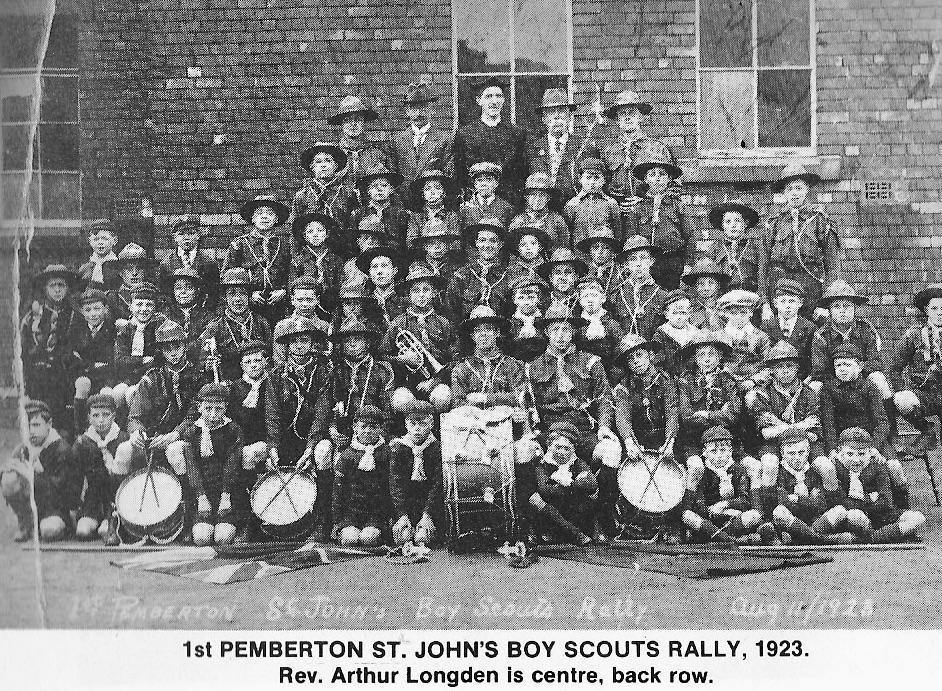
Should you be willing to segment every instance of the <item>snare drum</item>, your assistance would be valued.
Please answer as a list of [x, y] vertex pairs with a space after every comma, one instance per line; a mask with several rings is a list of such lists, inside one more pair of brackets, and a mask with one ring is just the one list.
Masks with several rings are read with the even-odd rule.
[[306, 472], [277, 470], [267, 472], [259, 478], [251, 492], [250, 503], [252, 511], [260, 520], [262, 530], [267, 534], [277, 539], [293, 539], [305, 537], [311, 532], [315, 519], [314, 510], [317, 493], [316, 481]]
[[445, 502], [449, 517], [448, 546], [451, 551], [460, 552], [482, 549], [489, 550], [516, 537], [516, 521], [515, 464], [511, 412], [512, 408], [501, 406], [486, 410], [465, 406], [441, 416], [443, 475]]
[[621, 496], [616, 504], [616, 517], [623, 533], [628, 537], [648, 539], [656, 535], [669, 521], [671, 514], [681, 503], [684, 497], [686, 485], [686, 470], [670, 455], [664, 455], [657, 451], [644, 450], [639, 460], [626, 460], [620, 466], [617, 478]]
[[161, 467], [139, 469], [127, 477], [118, 488], [115, 499], [117, 512], [122, 529], [131, 535], [142, 540], [150, 539], [159, 543], [172, 542], [183, 530], [185, 514], [185, 505], [182, 485], [176, 476], [170, 471]]

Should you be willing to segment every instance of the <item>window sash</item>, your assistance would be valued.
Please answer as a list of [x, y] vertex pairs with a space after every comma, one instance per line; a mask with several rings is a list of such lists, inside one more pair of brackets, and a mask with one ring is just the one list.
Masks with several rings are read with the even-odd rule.
[[514, 14], [515, 0], [507, 0], [507, 18], [510, 70], [491, 72], [459, 71], [458, 62], [459, 27], [457, 18], [458, 14], [454, 9], [454, 3], [462, 0], [452, 0], [452, 87], [453, 125], [457, 128], [459, 121], [459, 81], [463, 79], [485, 78], [493, 76], [507, 79], [510, 84], [510, 93], [507, 98], [511, 123], [517, 124], [517, 77], [565, 77], [568, 90], [571, 96], [573, 67], [573, 23], [572, 0], [564, 0], [564, 13], [566, 20], [566, 47], [567, 71], [552, 70], [537, 72], [516, 70], [517, 58], [515, 40], [516, 26]]
[[[732, 159], [773, 157], [785, 155], [814, 155], [817, 149], [816, 36], [816, 20], [814, 0], [806, 0], [809, 4], [808, 64], [791, 64], [776, 66], [759, 66], [758, 25], [758, 3], [763, 0], [751, 0], [751, 43], [752, 65], [747, 67], [701, 67], [701, 0], [697, 0], [695, 10], [695, 45], [697, 69], [696, 90], [696, 111], [697, 147], [700, 154], [707, 157]], [[760, 147], [758, 77], [761, 71], [803, 70], [809, 73], [810, 92], [809, 96], [810, 122], [810, 146], [782, 147]], [[705, 138], [703, 129], [702, 84], [701, 74], [710, 72], [739, 72], [752, 74], [752, 112], [753, 122], [751, 147], [730, 149], [704, 147]]]

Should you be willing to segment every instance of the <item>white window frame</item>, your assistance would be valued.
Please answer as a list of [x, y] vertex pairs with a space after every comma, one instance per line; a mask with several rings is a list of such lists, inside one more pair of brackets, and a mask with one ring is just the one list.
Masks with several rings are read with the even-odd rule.
[[[773, 67], [759, 67], [758, 62], [758, 3], [764, 0], [751, 0], [751, 22], [752, 66], [739, 68], [705, 68], [701, 66], [701, 34], [700, 30], [701, 0], [695, 0], [696, 110], [696, 127], [697, 149], [700, 158], [711, 159], [752, 159], [817, 156], [817, 130], [816, 45], [817, 25], [814, 0], [806, 0], [809, 4], [809, 65], [785, 65]], [[810, 70], [810, 147], [759, 147], [758, 72], [785, 69]], [[702, 149], [701, 74], [705, 72], [748, 72], [752, 74], [753, 124], [754, 147], [746, 149]]]
[[[567, 80], [567, 91], [572, 98], [574, 65], [573, 52], [573, 19], [572, 0], [562, 0], [565, 4], [566, 26], [567, 72], [519, 72], [515, 70], [516, 57], [514, 37], [515, 29], [513, 20], [514, 0], [506, 0], [508, 12], [507, 17], [509, 27], [510, 71], [504, 72], [458, 72], [458, 37], [457, 14], [454, 10], [454, 3], [460, 0], [451, 0], [452, 35], [452, 86], [453, 126], [457, 128], [459, 121], [459, 92], [458, 85], [459, 79], [480, 79], [490, 77], [504, 78], [510, 82], [509, 107], [510, 121], [516, 125], [516, 77], [531, 77], [564, 76]], [[544, 2], [553, 2], [557, 0], [544, 0]]]

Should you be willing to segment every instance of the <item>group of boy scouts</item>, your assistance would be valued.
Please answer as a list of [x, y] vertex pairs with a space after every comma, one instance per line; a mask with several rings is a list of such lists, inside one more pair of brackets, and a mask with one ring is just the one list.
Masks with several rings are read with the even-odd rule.
[[[438, 414], [462, 406], [510, 406], [519, 443], [516, 470], [521, 540], [591, 543], [619, 537], [746, 544], [891, 542], [913, 539], [925, 517], [913, 509], [895, 442], [900, 415], [923, 432], [942, 407], [942, 286], [927, 286], [912, 299], [924, 317], [907, 331], [886, 372], [880, 336], [859, 311], [867, 302], [841, 274], [838, 232], [811, 192], [819, 177], [798, 165], [787, 165], [773, 188], [783, 206], [766, 217], [740, 201], [717, 204], [701, 229], [681, 204], [680, 170], [668, 146], [642, 131], [653, 106], [631, 90], [619, 93], [604, 113], [619, 129], [605, 144], [571, 133], [575, 106], [564, 89], [548, 89], [538, 109], [547, 130], [532, 136], [506, 120], [507, 85], [491, 77], [476, 84], [480, 117], [451, 133], [435, 128], [431, 113], [436, 98], [425, 84], [411, 84], [403, 102], [410, 124], [384, 147], [368, 139], [363, 126], [379, 115], [354, 95], [344, 98], [328, 122], [341, 128], [337, 143], [318, 142], [299, 154], [305, 181], [289, 204], [261, 195], [240, 209], [245, 226], [221, 257], [205, 248], [199, 221], [183, 216], [172, 224], [174, 247], [155, 257], [135, 243], [124, 244], [109, 219], [88, 224], [91, 256], [78, 270], [52, 264], [36, 275], [35, 297], [21, 325], [29, 436], [2, 468], [2, 494], [20, 522], [16, 540], [99, 539], [112, 546], [122, 541], [115, 489], [151, 455], [180, 478], [187, 504], [186, 540], [202, 545], [265, 539], [248, 500], [256, 481], [269, 470], [300, 468], [317, 481], [312, 538], [347, 545], [440, 544], [446, 531]], [[619, 489], [619, 469], [652, 453], [684, 469], [684, 499], [660, 518], [653, 536], [634, 523]]]

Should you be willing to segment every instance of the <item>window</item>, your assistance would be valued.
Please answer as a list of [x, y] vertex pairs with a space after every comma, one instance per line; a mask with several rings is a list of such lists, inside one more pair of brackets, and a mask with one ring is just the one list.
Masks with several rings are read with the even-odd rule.
[[569, 88], [572, 58], [572, 17], [570, 0], [453, 0], [454, 49], [453, 62], [455, 81], [456, 116], [460, 125], [480, 116], [471, 85], [483, 77], [493, 75], [501, 77], [511, 85], [503, 115], [523, 127], [538, 128], [540, 123], [534, 109], [540, 102], [544, 90], [548, 88]]
[[[0, 144], [0, 222], [14, 221], [25, 214], [23, 193], [28, 171], [32, 172], [29, 201], [33, 216], [40, 221], [76, 221], [80, 219], [79, 110], [76, 24], [71, 16], [57, 14], [52, 24], [47, 50], [37, 84], [38, 55], [46, 19], [37, 15], [11, 14], [0, 18]], [[38, 117], [30, 159], [29, 148], [35, 105], [40, 94]]]
[[812, 151], [815, 143], [815, 86], [813, 25], [813, 0], [698, 0], [697, 52], [698, 56], [698, 146], [702, 153], [724, 156], [775, 154]]

